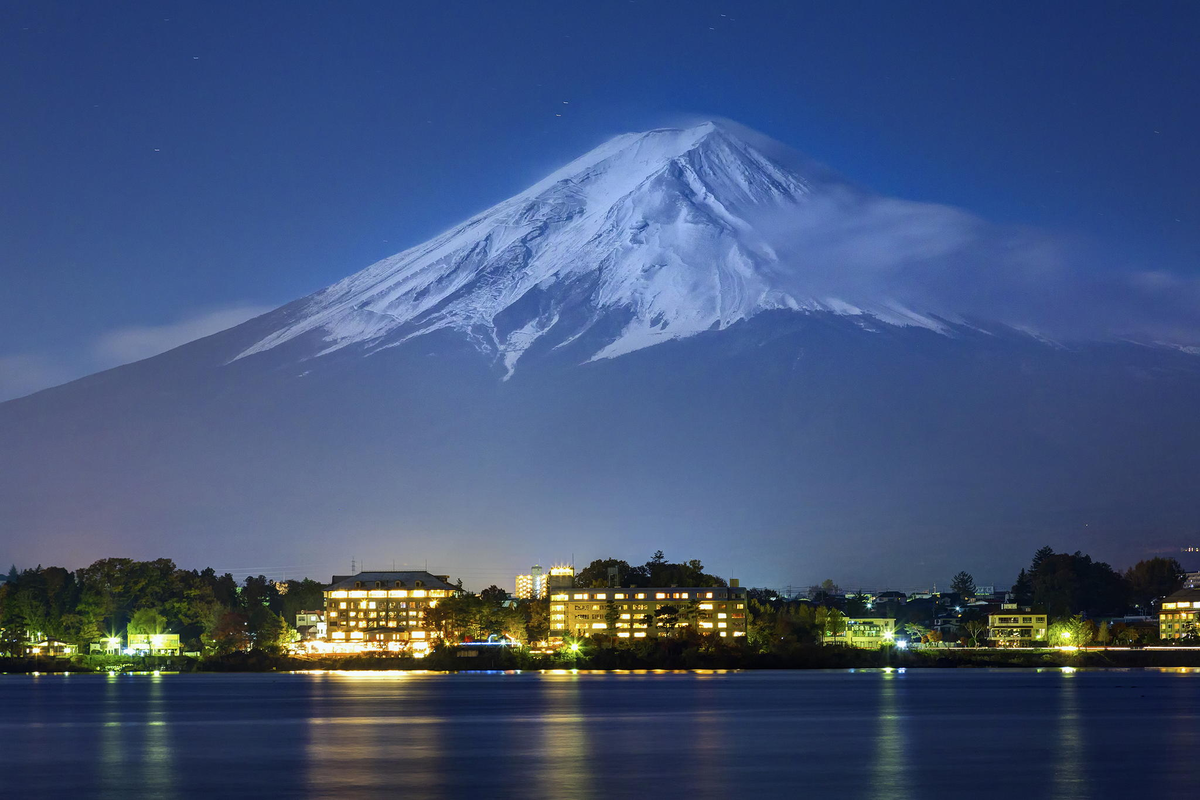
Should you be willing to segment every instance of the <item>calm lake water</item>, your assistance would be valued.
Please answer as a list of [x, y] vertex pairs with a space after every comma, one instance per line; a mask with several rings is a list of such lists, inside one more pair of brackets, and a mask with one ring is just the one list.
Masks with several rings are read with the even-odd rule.
[[367, 797], [597, 798], [817, 797], [830, 798], [1194, 798], [1200, 795], [1200, 671], [957, 670], [749, 672], [744, 673], [454, 674], [371, 673], [246, 675], [0, 676], [0, 797], [163, 798], [253, 797], [342, 798]]

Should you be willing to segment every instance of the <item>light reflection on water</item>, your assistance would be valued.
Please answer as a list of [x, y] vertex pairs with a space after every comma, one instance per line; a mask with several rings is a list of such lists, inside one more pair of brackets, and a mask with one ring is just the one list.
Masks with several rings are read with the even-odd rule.
[[906, 741], [903, 727], [904, 723], [902, 707], [897, 696], [900, 680], [905, 674], [888, 669], [881, 675], [875, 743], [875, 754], [872, 785], [874, 790], [873, 795], [880, 800], [905, 800], [909, 797], [908, 788]]
[[[235, 795], [308, 798], [378, 797], [382, 795], [507, 798], [766, 797], [813, 795], [897, 800], [961, 797], [964, 783], [986, 785], [990, 796], [1012, 794], [1032, 798], [1189, 797], [1200, 776], [1194, 753], [1200, 742], [1200, 671], [1046, 671], [931, 670], [831, 672], [681, 673], [582, 673], [469, 674], [325, 673], [281, 675], [0, 676], [0, 774], [6, 778], [2, 797], [195, 798]], [[1158, 769], [1129, 769], [1136, 763], [1159, 763]]]
[[1058, 694], [1059, 704], [1057, 712], [1058, 732], [1054, 766], [1054, 797], [1062, 799], [1073, 798], [1085, 798], [1090, 796], [1085, 746], [1084, 746], [1077, 672], [1074, 668], [1063, 668], [1061, 684]]

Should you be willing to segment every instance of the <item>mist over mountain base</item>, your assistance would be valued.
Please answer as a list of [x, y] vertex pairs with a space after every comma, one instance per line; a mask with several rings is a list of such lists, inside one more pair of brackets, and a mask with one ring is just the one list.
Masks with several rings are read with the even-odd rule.
[[[509, 379], [502, 358], [447, 330], [368, 354], [357, 345], [315, 359], [306, 338], [227, 364], [228, 356], [258, 337], [254, 321], [163, 355], [0, 406], [0, 500], [8, 559], [81, 565], [104, 555], [170, 556], [184, 564], [340, 567], [351, 558], [419, 562], [478, 570], [481, 583], [509, 581], [508, 565], [607, 556], [638, 557], [660, 548], [677, 557], [700, 557], [717, 572], [776, 587], [832, 576], [845, 586], [916, 586], [969, 567], [981, 575], [1016, 568], [1041, 544], [1084, 550], [1120, 565], [1173, 549], [1200, 525], [1194, 485], [1200, 470], [1200, 369], [1193, 355], [1117, 343], [1060, 348], [1027, 337], [960, 330], [949, 336], [918, 328], [864, 329], [856, 319], [828, 313], [767, 312], [733, 326], [610, 359], [581, 362], [593, 344], [529, 350]], [[95, 548], [81, 553], [78, 534], [89, 533]]]

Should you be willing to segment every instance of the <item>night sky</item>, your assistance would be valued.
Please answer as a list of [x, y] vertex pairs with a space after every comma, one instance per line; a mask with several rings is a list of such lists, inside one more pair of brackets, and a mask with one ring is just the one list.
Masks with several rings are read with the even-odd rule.
[[1193, 3], [742, 3], [723, 2], [154, 3], [64, 3], [8, 2], [0, 11], [0, 89], [5, 111], [0, 133], [0, 238], [5, 290], [0, 296], [0, 400], [160, 351], [294, 299], [443, 230], [616, 133], [719, 116], [740, 121], [824, 161], [851, 179], [882, 193], [961, 207], [990, 220], [1087, 238], [1133, 269], [1200, 275], [1200, 150], [1194, 144], [1200, 116], [1200, 7]]

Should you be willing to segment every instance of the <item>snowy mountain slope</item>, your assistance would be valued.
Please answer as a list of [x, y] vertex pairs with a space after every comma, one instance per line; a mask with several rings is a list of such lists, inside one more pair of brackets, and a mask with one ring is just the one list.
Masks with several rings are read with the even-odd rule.
[[[587, 355], [593, 358], [611, 357], [712, 329], [722, 329], [765, 310], [786, 309], [861, 314], [864, 309], [841, 298], [800, 296], [790, 288], [792, 275], [756, 220], [802, 213], [810, 197], [831, 187], [828, 176], [807, 176], [761, 151], [733, 126], [709, 122], [689, 129], [662, 129], [616, 137], [522, 192], [426, 243], [379, 262], [308, 298], [286, 323], [239, 354], [238, 359], [263, 352], [308, 333], [318, 332], [325, 342], [321, 355], [358, 343], [376, 351], [446, 327], [468, 334], [480, 349], [501, 358], [510, 375], [521, 355], [548, 333], [558, 346], [570, 343], [615, 314], [623, 323]], [[884, 321], [938, 328], [938, 323], [884, 299], [868, 312]]]

